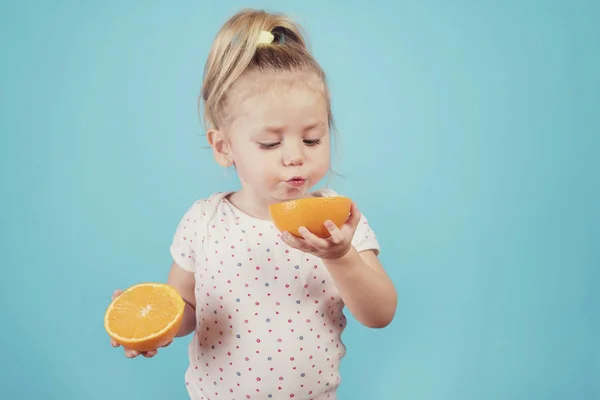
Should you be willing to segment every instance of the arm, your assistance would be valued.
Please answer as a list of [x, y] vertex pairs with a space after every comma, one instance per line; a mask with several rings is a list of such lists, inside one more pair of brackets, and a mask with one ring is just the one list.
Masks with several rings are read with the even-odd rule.
[[385, 272], [379, 260], [373, 251], [367, 251], [359, 252], [352, 246], [346, 254], [337, 259], [324, 259], [323, 262], [334, 280], [344, 302], [355, 318], [364, 325], [371, 328], [382, 328], [390, 324], [395, 315], [397, 303], [397, 294], [392, 282]]
[[[325, 226], [331, 235], [327, 238], [319, 238], [304, 227], [297, 229], [303, 238], [296, 237], [287, 232], [283, 233], [282, 238], [290, 246], [309, 253], [321, 258], [329, 273], [332, 277], [345, 304], [357, 320], [365, 326], [373, 328], [381, 328], [387, 326], [392, 320], [396, 312], [397, 296], [393, 283], [384, 270], [374, 250], [365, 250], [359, 252], [353, 244], [353, 240], [362, 216], [353, 202], [350, 215], [345, 224], [340, 229], [331, 221], [325, 221]], [[365, 235], [364, 226], [360, 235]]]
[[168, 277], [168, 284], [178, 291], [178, 292], [186, 303], [182, 324], [176, 336], [181, 337], [188, 335], [196, 329], [196, 313], [195, 311], [196, 305], [194, 289], [195, 289], [195, 278], [193, 273], [185, 270], [179, 266], [176, 262], [173, 262]]

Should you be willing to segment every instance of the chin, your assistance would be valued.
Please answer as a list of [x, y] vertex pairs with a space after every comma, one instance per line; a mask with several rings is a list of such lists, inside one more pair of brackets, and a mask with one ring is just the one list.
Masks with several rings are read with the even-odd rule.
[[304, 197], [304, 194], [298, 194], [300, 193], [295, 194], [290, 193], [280, 196], [276, 196], [276, 199], [279, 201], [284, 201], [295, 200]]
[[300, 188], [302, 189], [297, 189], [287, 190], [272, 197], [278, 201], [284, 201], [295, 200], [301, 198], [306, 197], [308, 189], [306, 188]]

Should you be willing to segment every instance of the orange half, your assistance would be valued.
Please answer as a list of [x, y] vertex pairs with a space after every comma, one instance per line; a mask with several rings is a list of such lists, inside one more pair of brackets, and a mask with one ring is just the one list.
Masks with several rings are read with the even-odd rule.
[[185, 303], [177, 291], [169, 285], [158, 283], [140, 283], [129, 288], [111, 302], [105, 313], [104, 320], [104, 327], [111, 338], [124, 347], [139, 351], [148, 351], [157, 349], [169, 343], [176, 335], [181, 325], [185, 307]]
[[302, 237], [297, 229], [303, 226], [319, 238], [326, 238], [330, 236], [329, 231], [325, 228], [324, 223], [329, 219], [339, 228], [345, 223], [349, 216], [351, 208], [352, 202], [350, 198], [339, 196], [334, 197], [313, 197], [294, 200], [273, 204], [269, 206], [269, 211], [274, 223], [278, 230], [283, 231], [288, 231], [295, 236]]

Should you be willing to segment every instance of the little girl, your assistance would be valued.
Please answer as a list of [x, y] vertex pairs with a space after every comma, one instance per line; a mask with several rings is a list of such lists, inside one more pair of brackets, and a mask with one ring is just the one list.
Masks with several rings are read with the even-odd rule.
[[[340, 338], [346, 324], [342, 308], [347, 307], [357, 320], [368, 327], [379, 328], [389, 325], [396, 311], [396, 290], [378, 260], [379, 246], [374, 233], [354, 204], [347, 222], [340, 229], [328, 220], [325, 224], [331, 235], [322, 240], [303, 228], [301, 238], [277, 231], [269, 217], [268, 207], [271, 203], [311, 196], [336, 196], [332, 190], [310, 191], [330, 170], [330, 137], [333, 124], [329, 93], [324, 72], [308, 50], [298, 25], [286, 17], [248, 9], [235, 15], [225, 23], [215, 39], [206, 64], [202, 91], [207, 137], [217, 163], [224, 167], [234, 167], [241, 182], [241, 190], [231, 193], [217, 193], [197, 201], [187, 210], [176, 230], [171, 247], [173, 261], [168, 280], [187, 303], [179, 337], [194, 333], [189, 348], [189, 367], [185, 376], [188, 393], [192, 400], [241, 399], [335, 399], [340, 380], [339, 368], [346, 349]], [[136, 357], [139, 353], [125, 348], [126, 357]], [[143, 353], [147, 358], [156, 355], [155, 350]]]

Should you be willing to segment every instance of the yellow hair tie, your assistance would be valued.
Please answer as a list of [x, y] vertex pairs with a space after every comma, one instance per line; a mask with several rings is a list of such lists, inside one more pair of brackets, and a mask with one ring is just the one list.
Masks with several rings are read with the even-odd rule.
[[272, 43], [275, 37], [274, 36], [271, 32], [267, 31], [261, 31], [257, 42], [258, 45], [267, 45]]

